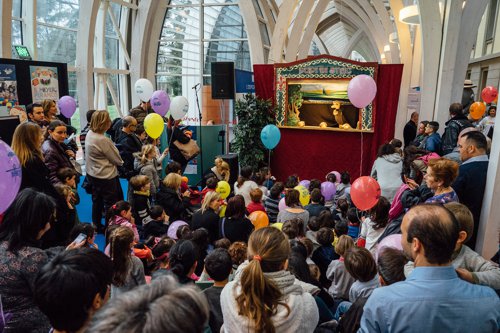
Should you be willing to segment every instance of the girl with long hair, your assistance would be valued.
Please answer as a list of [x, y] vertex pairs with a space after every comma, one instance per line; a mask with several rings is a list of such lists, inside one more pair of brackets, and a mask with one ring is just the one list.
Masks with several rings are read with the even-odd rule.
[[134, 219], [132, 215], [132, 208], [130, 204], [126, 201], [121, 200], [116, 203], [109, 208], [106, 214], [106, 221], [109, 226], [116, 225], [123, 226], [128, 228], [132, 230], [134, 237], [134, 241], [137, 242], [139, 241], [139, 234]]
[[223, 314], [225, 332], [313, 332], [319, 320], [318, 308], [312, 295], [303, 291], [302, 287], [295, 284], [295, 276], [286, 270], [287, 262], [291, 250], [287, 237], [278, 229], [271, 227], [267, 227], [255, 231], [250, 237], [248, 244], [248, 264], [236, 276], [234, 281], [228, 283], [221, 294], [221, 306]]
[[109, 255], [113, 263], [113, 275], [111, 293], [111, 297], [114, 297], [119, 294], [130, 290], [140, 285], [145, 284], [144, 266], [140, 259], [132, 254], [132, 250], [134, 243], [134, 234], [131, 229], [123, 226], [120, 226], [113, 230], [109, 238], [110, 244], [110, 253]]
[[205, 228], [209, 234], [209, 242], [212, 244], [219, 239], [219, 209], [221, 205], [221, 201], [220, 194], [214, 191], [212, 192], [208, 192], [203, 199], [201, 208], [193, 214], [191, 226], [194, 230], [201, 228]]
[[245, 207], [252, 202], [250, 195], [250, 191], [254, 189], [259, 187], [259, 185], [249, 178], [252, 176], [253, 171], [251, 167], [246, 166], [241, 168], [240, 175], [237, 180], [237, 181], [234, 185], [234, 194], [237, 195], [239, 194], [243, 196], [245, 203]]
[[134, 169], [139, 170], [139, 174], [148, 176], [151, 182], [151, 186], [150, 191], [152, 198], [155, 198], [160, 185], [160, 179], [157, 170], [157, 164], [156, 160], [157, 156], [156, 148], [151, 144], [143, 145], [140, 153], [135, 153]]

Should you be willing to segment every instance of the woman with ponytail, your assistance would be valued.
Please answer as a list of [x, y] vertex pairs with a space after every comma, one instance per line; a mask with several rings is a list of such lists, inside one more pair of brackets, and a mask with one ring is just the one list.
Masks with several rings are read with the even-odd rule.
[[113, 263], [113, 275], [111, 293], [111, 297], [114, 297], [119, 294], [130, 290], [138, 286], [146, 283], [144, 271], [144, 267], [140, 259], [133, 255], [132, 250], [134, 243], [134, 233], [129, 227], [120, 226], [112, 231], [109, 239], [110, 241], [110, 253], [109, 255]]
[[301, 286], [295, 284], [295, 277], [286, 269], [290, 252], [290, 247], [287, 237], [276, 228], [268, 227], [254, 231], [248, 240], [248, 264], [242, 269], [240, 274], [236, 274], [235, 280], [227, 284], [221, 294], [221, 304], [224, 321], [224, 332], [313, 332], [317, 325], [319, 320], [318, 310], [313, 296], [303, 290]]

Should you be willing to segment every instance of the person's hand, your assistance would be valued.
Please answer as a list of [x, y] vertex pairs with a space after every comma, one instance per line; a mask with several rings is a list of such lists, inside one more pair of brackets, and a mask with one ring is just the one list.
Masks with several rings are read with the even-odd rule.
[[66, 248], [66, 250], [76, 249], [79, 248], [83, 247], [87, 240], [86, 238], [81, 241], [82, 242], [77, 243], [73, 242], [69, 244]]
[[164, 216], [164, 222], [167, 223], [169, 222], [170, 216], [169, 217], [166, 213]]
[[66, 154], [70, 157], [75, 158], [76, 155], [75, 154], [73, 151], [68, 149], [67, 151], [66, 149]]
[[419, 186], [413, 179], [407, 178], [406, 179], [406, 183], [411, 190], [413, 190], [419, 187]]
[[189, 190], [186, 190], [182, 195], [185, 197], [189, 197], [190, 195], [190, 194]]
[[472, 273], [466, 269], [462, 268], [457, 268], [456, 271], [458, 275], [462, 280], [472, 283], [474, 283], [474, 279]]
[[162, 155], [165, 156], [168, 154], [169, 150], [169, 148], [167, 148], [163, 151]]
[[134, 224], [135, 224], [135, 218], [132, 216], [130, 220], [131, 223]]

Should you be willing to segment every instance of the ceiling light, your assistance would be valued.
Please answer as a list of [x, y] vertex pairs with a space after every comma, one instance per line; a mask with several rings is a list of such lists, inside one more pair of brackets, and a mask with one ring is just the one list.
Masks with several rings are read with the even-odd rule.
[[419, 11], [418, 5], [411, 5], [405, 7], [400, 10], [399, 15], [399, 21], [406, 24], [412, 25], [416, 25], [420, 24], [420, 20]]

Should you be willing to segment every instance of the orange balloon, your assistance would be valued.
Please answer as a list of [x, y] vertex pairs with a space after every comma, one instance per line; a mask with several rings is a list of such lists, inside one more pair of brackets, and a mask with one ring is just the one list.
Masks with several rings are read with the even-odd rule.
[[181, 181], [187, 184], [188, 182], [188, 177], [184, 176], [181, 178]]
[[269, 219], [266, 213], [262, 211], [253, 211], [249, 216], [250, 221], [251, 221], [255, 228], [255, 230], [266, 227], [269, 225]]
[[472, 104], [469, 110], [470, 112], [471, 118], [475, 120], [478, 120], [482, 118], [486, 110], [486, 107], [484, 103], [480, 102], [476, 102]]

